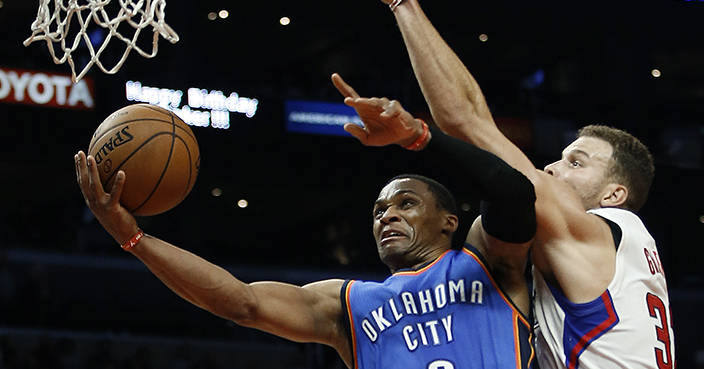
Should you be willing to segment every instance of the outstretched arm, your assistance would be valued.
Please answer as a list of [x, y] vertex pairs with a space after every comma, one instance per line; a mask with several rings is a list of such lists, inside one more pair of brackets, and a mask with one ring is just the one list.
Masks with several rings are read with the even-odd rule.
[[[331, 280], [310, 284], [302, 287], [276, 282], [259, 282], [247, 284], [237, 279], [225, 270], [189, 252], [149, 235], [145, 235], [129, 251], [142, 261], [159, 279], [182, 298], [216, 315], [231, 320], [240, 325], [265, 331], [294, 341], [323, 343], [335, 347], [345, 362], [350, 365], [351, 355], [343, 323], [344, 316], [340, 299], [341, 280]], [[95, 159], [80, 152], [75, 156], [77, 181], [87, 204], [98, 220], [120, 245], [125, 245], [139, 230], [136, 220], [118, 201], [126, 179], [124, 172], [119, 171], [114, 185], [109, 194], [105, 192], [100, 182]]]
[[[564, 183], [545, 173], [536, 169], [526, 155], [500, 132], [494, 122], [479, 85], [458, 57], [442, 38], [421, 9], [418, 0], [403, 0], [393, 11], [404, 40], [416, 76], [434, 119], [441, 129], [450, 135], [473, 144], [498, 156], [528, 177], [534, 185], [537, 198], [535, 206], [538, 226], [533, 254], [535, 265], [547, 278], [560, 285], [570, 300], [582, 302], [599, 295], [605, 289], [613, 274], [613, 264], [604, 261], [613, 259], [615, 254], [613, 242], [605, 225], [595, 216], [586, 214], [584, 206], [573, 190]], [[381, 0], [387, 4], [392, 0]]]
[[[404, 40], [415, 74], [435, 121], [444, 132], [454, 137], [471, 143], [498, 156], [530, 178], [534, 175], [535, 168], [528, 158], [497, 129], [484, 96], [478, 84], [462, 62], [442, 38], [422, 10], [417, 0], [403, 0], [393, 11]], [[392, 0], [381, 0], [388, 4]]]

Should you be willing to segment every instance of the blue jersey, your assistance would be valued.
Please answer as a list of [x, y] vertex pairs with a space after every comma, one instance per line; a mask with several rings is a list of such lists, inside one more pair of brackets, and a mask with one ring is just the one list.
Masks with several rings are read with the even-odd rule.
[[402, 270], [395, 273], [382, 283], [351, 280], [344, 285], [342, 295], [349, 319], [355, 369], [418, 369], [531, 368], [534, 355], [531, 344], [531, 325], [495, 283], [481, 255], [467, 243], [462, 251], [450, 250], [433, 262], [417, 270]]

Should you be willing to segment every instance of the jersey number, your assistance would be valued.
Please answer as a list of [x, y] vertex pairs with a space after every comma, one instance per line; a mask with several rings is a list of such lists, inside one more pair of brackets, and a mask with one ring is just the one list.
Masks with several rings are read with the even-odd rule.
[[667, 315], [668, 311], [662, 301], [658, 296], [648, 293], [646, 296], [646, 300], [650, 316], [654, 318], [659, 318], [660, 323], [655, 325], [657, 335], [657, 339], [663, 343], [665, 347], [664, 351], [659, 348], [655, 348], [655, 352], [657, 363], [659, 369], [671, 369], [674, 367], [672, 359], [671, 346], [671, 340], [669, 327], [667, 323]]

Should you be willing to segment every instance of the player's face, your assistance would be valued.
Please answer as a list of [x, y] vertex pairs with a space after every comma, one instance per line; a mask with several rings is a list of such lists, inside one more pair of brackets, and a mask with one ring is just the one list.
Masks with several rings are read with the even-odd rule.
[[561, 159], [545, 167], [544, 171], [567, 183], [577, 193], [586, 209], [599, 208], [601, 198], [608, 183], [607, 176], [610, 161], [613, 151], [612, 147], [607, 141], [592, 137], [580, 137], [563, 150]]
[[383, 262], [395, 271], [401, 268], [409, 268], [433, 259], [437, 256], [438, 249], [432, 246], [439, 245], [438, 241], [443, 231], [443, 218], [449, 213], [438, 208], [434, 195], [430, 191], [425, 183], [419, 180], [406, 178], [395, 180], [382, 189], [376, 202], [373, 211], [374, 220], [373, 231], [379, 254]]

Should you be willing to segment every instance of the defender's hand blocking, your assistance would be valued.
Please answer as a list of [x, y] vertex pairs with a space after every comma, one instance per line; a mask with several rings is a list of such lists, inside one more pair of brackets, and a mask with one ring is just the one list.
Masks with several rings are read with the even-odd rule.
[[120, 205], [119, 200], [125, 180], [124, 172], [119, 172], [110, 193], [105, 192], [101, 183], [95, 160], [93, 157], [86, 157], [85, 153], [80, 151], [74, 156], [77, 180], [79, 186], [82, 192], [87, 205], [100, 223], [117, 242], [122, 245], [129, 241], [131, 237], [137, 233], [139, 229], [136, 220], [129, 211]]
[[345, 124], [344, 129], [361, 141], [365, 146], [383, 146], [395, 144], [405, 147], [411, 144], [422, 135], [423, 129], [422, 123], [414, 118], [409, 112], [405, 111], [398, 101], [385, 98], [363, 98], [336, 73], [332, 75], [332, 82], [344, 97], [344, 103], [354, 108], [364, 124], [364, 128], [352, 123]]

